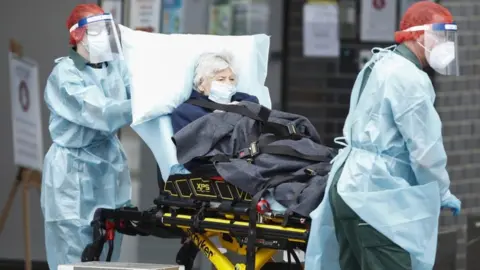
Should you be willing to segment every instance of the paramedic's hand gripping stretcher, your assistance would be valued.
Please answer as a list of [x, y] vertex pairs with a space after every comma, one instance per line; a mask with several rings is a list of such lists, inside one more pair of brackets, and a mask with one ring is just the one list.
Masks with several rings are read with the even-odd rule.
[[[157, 160], [161, 174], [159, 181], [160, 194], [151, 209], [143, 211], [130, 207], [113, 209], [99, 208], [92, 219], [93, 242], [86, 247], [82, 256], [83, 261], [99, 260], [105, 243], [109, 244], [109, 253], [105, 254], [110, 260], [116, 232], [129, 235], [149, 235], [165, 238], [180, 238], [183, 244], [177, 256], [177, 263], [190, 269], [199, 250], [219, 269], [259, 269], [273, 263], [272, 256], [279, 250], [287, 251], [301, 270], [301, 263], [293, 249], [305, 250], [309, 231], [309, 214], [322, 200], [326, 179], [335, 151], [323, 145], [317, 132], [306, 117], [272, 110], [268, 89], [264, 86], [268, 64], [269, 38], [265, 35], [230, 37], [199, 35], [169, 35], [145, 33], [120, 27], [125, 58], [131, 77], [133, 122], [132, 127], [148, 145]], [[246, 262], [234, 264], [227, 259], [209, 239], [217, 236], [223, 247], [246, 257]]]

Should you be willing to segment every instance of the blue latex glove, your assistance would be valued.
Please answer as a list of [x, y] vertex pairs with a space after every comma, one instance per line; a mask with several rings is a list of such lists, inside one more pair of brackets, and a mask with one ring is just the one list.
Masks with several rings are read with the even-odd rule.
[[450, 198], [442, 204], [442, 209], [447, 209], [451, 210], [454, 216], [458, 216], [460, 214], [461, 210], [461, 202], [459, 199], [452, 195], [451, 198]]

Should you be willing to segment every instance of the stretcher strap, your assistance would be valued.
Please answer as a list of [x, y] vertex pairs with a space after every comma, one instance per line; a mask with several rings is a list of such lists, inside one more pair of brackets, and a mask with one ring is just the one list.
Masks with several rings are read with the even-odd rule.
[[[239, 159], [249, 158], [253, 158], [260, 154], [266, 154], [287, 156], [310, 161], [315, 162], [330, 162], [330, 158], [328, 156], [320, 155], [307, 155], [299, 152], [294, 148], [290, 146], [284, 145], [270, 145], [262, 146], [258, 145], [254, 146], [252, 146], [246, 149], [241, 150], [237, 155]], [[232, 158], [224, 154], [218, 154], [206, 159], [215, 164], [219, 162], [230, 162]]]
[[253, 112], [246, 107], [242, 105], [229, 105], [221, 104], [206, 100], [192, 98], [188, 100], [187, 99], [187, 103], [208, 109], [213, 110], [211, 111], [218, 110], [234, 113], [259, 121], [263, 122], [267, 122], [270, 115], [270, 110], [262, 106], [261, 105], [260, 110], [257, 114]]
[[260, 122], [260, 133], [265, 134], [271, 133], [272, 134], [283, 137], [298, 136], [295, 126], [293, 124], [285, 125], [273, 122], [269, 122], [268, 120], [272, 111], [261, 105], [258, 113], [253, 112], [245, 106], [240, 104], [236, 105], [228, 105], [216, 103], [208, 100], [192, 98], [188, 100], [186, 102], [193, 105], [212, 110], [212, 111], [217, 110], [238, 114]]
[[[237, 153], [237, 157], [242, 159], [245, 158], [252, 158], [260, 154], [266, 154], [287, 156], [319, 163], [322, 162], [330, 162], [331, 158], [326, 155], [308, 155], [297, 151], [294, 147], [286, 145], [271, 145], [271, 143], [282, 140], [297, 140], [301, 138], [299, 138], [272, 136], [264, 136], [257, 141], [251, 143], [250, 147], [241, 150]], [[218, 157], [216, 160], [219, 162], [228, 162], [229, 160], [224, 157]]]
[[257, 214], [256, 207], [258, 203], [262, 197], [268, 189], [276, 187], [281, 184], [291, 182], [303, 182], [308, 180], [312, 176], [308, 174], [301, 174], [299, 175], [289, 175], [277, 176], [273, 177], [265, 183], [261, 189], [261, 191], [254, 195], [252, 199], [249, 211], [249, 224], [247, 248], [246, 261], [247, 266], [247, 270], [251, 270], [255, 269], [255, 246], [257, 239], [257, 230], [256, 226], [257, 220]]
[[315, 162], [329, 162], [330, 160], [329, 158], [323, 155], [307, 155], [299, 152], [294, 148], [290, 146], [284, 145], [268, 145], [266, 146], [259, 146], [258, 150], [260, 154], [261, 153], [286, 156], [293, 157], [305, 160], [307, 160]]

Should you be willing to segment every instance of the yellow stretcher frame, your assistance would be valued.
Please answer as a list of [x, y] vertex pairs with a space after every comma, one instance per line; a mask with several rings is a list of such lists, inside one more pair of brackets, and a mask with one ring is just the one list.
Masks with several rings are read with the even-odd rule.
[[[202, 252], [207, 258], [217, 269], [234, 270], [245, 270], [247, 266], [243, 263], [238, 263], [234, 265], [225, 255], [221, 253], [217, 247], [210, 241], [208, 234], [202, 234], [196, 233], [189, 236], [193, 242]], [[256, 254], [255, 266], [255, 270], [260, 270], [266, 263], [270, 261], [277, 251], [273, 249], [259, 249]], [[185, 231], [190, 230], [185, 228]], [[215, 235], [210, 235], [211, 237]]]
[[[219, 250], [210, 240], [211, 237], [220, 236], [223, 234], [229, 234], [229, 231], [218, 229], [204, 229], [205, 233], [195, 233], [191, 231], [191, 227], [186, 225], [175, 225], [176, 227], [181, 229], [188, 235], [190, 239], [199, 249], [208, 260], [214, 265], [216, 269], [225, 270], [246, 270], [246, 265], [243, 263], [234, 264], [223, 254]], [[255, 261], [255, 270], [261, 270], [264, 265], [272, 260], [272, 257], [279, 251], [276, 249], [260, 248], [256, 250]], [[304, 233], [308, 231], [306, 229], [302, 229], [290, 227], [283, 227], [278, 225], [260, 224], [256, 224], [257, 228]], [[239, 226], [248, 228], [248, 222], [240, 221], [233, 221], [228, 219], [212, 218], [205, 218], [204, 221], [207, 222], [223, 224], [228, 224], [231, 226]], [[222, 246], [228, 250], [235, 252], [241, 255], [245, 255], [246, 251], [245, 247], [241, 247], [237, 241], [231, 244], [221, 241]], [[188, 215], [177, 215], [173, 217], [170, 213], [165, 213], [163, 218], [171, 218], [188, 221], [192, 219], [192, 216]], [[291, 238], [287, 241], [294, 242], [306, 243], [305, 240]], [[164, 226], [169, 227], [173, 225], [167, 222], [161, 222]]]
[[[222, 241], [222, 236], [226, 235], [230, 235], [231, 230], [243, 231], [248, 231], [249, 227], [249, 216], [243, 215], [235, 217], [235, 215], [226, 210], [224, 213], [214, 217], [207, 217], [202, 219], [203, 226], [201, 231], [206, 233], [192, 233], [191, 228], [195, 213], [179, 213], [173, 216], [171, 213], [163, 213], [161, 224], [166, 227], [175, 227], [184, 231], [199, 249], [212, 263], [218, 269], [224, 270], [235, 269], [246, 269], [245, 264], [237, 264], [233, 265], [218, 249], [208, 238], [217, 236], [220, 240], [221, 245], [228, 250], [246, 257], [246, 244], [241, 245], [234, 237], [232, 243], [226, 241]], [[187, 201], [193, 199], [206, 202], [216, 201], [225, 202], [242, 201], [248, 204], [252, 203], [252, 198], [249, 194], [230, 184], [224, 181], [214, 180], [207, 176], [198, 174], [189, 176], [181, 175], [172, 176], [164, 184], [161, 193], [165, 194], [164, 200], [160, 200], [159, 205], [171, 205], [171, 199], [177, 198]], [[283, 241], [307, 244], [305, 236], [309, 234], [307, 228], [284, 227], [280, 225], [284, 222], [283, 218], [274, 218], [269, 220], [268, 225], [261, 222], [256, 224], [257, 230], [268, 231], [269, 236], [267, 241], [276, 241], [275, 237], [281, 238]], [[270, 245], [265, 248], [257, 248], [255, 256], [255, 270], [260, 270], [264, 265], [270, 261], [272, 256], [280, 249], [272, 249]]]
[[[251, 224], [252, 197], [247, 193], [224, 181], [201, 175], [179, 175], [170, 177], [160, 189], [160, 196], [154, 200], [154, 207], [148, 210], [142, 211], [135, 207], [124, 207], [116, 209], [97, 209], [92, 225], [94, 229], [94, 241], [85, 248], [82, 257], [82, 261], [99, 260], [105, 240], [101, 232], [108, 230], [105, 222], [110, 221], [110, 231], [115, 230], [121, 234], [164, 237], [169, 239], [172, 235], [179, 238], [187, 237], [198, 249], [219, 270], [245, 270], [249, 268], [260, 270], [267, 264], [272, 261], [272, 257], [280, 250], [290, 251], [295, 248], [305, 248], [307, 243], [309, 231], [309, 223], [307, 218], [298, 216], [285, 216], [272, 213], [256, 213], [256, 222]], [[231, 252], [236, 253], [247, 258], [246, 263], [233, 263], [210, 241], [211, 237], [218, 237], [222, 246]], [[190, 266], [194, 254], [187, 249], [185, 254], [179, 253], [177, 259]], [[254, 256], [248, 256], [247, 248], [249, 241], [255, 241]], [[255, 223], [255, 235], [251, 237], [252, 227]], [[254, 257], [254, 266], [246, 265], [253, 262]], [[297, 267], [304, 267], [297, 263]]]

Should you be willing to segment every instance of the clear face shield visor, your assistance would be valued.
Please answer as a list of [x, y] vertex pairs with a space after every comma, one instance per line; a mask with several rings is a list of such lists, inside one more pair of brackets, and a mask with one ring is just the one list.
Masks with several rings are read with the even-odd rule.
[[433, 24], [429, 25], [417, 26], [408, 29], [405, 31], [424, 31], [424, 41], [423, 46], [425, 50], [425, 56], [429, 66], [437, 72], [443, 75], [448, 75], [459, 76], [458, 48], [457, 37], [457, 25], [452, 23], [440, 23], [438, 24]]
[[83, 31], [84, 33], [81, 43], [85, 48], [88, 53], [87, 61], [94, 64], [111, 61], [115, 59], [123, 59], [123, 55], [117, 26], [114, 22], [111, 14], [106, 13], [104, 14], [87, 17], [82, 19], [70, 29], [70, 32], [77, 31]]

